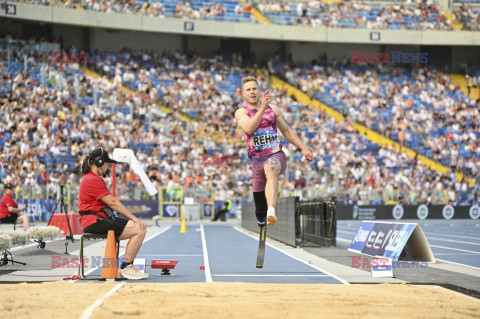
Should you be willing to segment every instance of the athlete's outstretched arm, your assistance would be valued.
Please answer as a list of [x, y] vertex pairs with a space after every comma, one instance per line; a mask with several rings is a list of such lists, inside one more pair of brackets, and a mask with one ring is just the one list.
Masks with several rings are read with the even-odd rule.
[[303, 144], [299, 137], [297, 135], [289, 126], [286, 122], [278, 109], [278, 107], [274, 105], [269, 106], [275, 111], [276, 115], [276, 122], [277, 126], [282, 133], [285, 139], [296, 146], [298, 148], [302, 150], [302, 154], [308, 162], [313, 160], [313, 155], [307, 146]]
[[271, 100], [271, 96], [269, 95], [268, 90], [262, 94], [263, 100], [260, 108], [256, 114], [251, 119], [247, 114], [247, 110], [243, 108], [239, 109], [235, 112], [235, 118], [239, 126], [244, 132], [248, 134], [252, 134], [257, 128], [261, 121], [263, 116], [267, 109]]

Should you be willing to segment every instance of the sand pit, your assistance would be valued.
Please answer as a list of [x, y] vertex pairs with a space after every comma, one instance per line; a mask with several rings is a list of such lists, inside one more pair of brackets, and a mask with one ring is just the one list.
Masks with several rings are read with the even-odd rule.
[[39, 284], [29, 284], [25, 283], [15, 284], [4, 284], [0, 285], [0, 313], [4, 314], [4, 317], [21, 318], [78, 318], [86, 308], [92, 304], [96, 299], [100, 298], [107, 292], [115, 286], [115, 282], [109, 282], [101, 284], [96, 284], [92, 282], [87, 283], [75, 284], [67, 282], [57, 281], [59, 282], [47, 282]]
[[[420, 286], [383, 284], [377, 285], [329, 285], [325, 284], [309, 285], [285, 284], [217, 283], [150, 284], [134, 283], [126, 283], [112, 296], [105, 299], [103, 305], [95, 310], [92, 318], [130, 318], [134, 317], [151, 318], [193, 318], [197, 319], [230, 318], [354, 318], [362, 317], [379, 318], [480, 318], [480, 300], [434, 286]], [[1, 285], [2, 297], [1, 312], [18, 318], [78, 318], [87, 307], [115, 286], [116, 282], [98, 283], [78, 283], [56, 282], [54, 283]]]

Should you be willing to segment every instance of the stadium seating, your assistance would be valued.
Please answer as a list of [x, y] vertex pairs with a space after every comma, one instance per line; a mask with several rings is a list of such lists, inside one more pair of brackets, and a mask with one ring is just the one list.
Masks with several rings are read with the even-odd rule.
[[[435, 71], [424, 68], [422, 73], [412, 74], [410, 69], [403, 69], [401, 74], [393, 75], [394, 71], [400, 68], [384, 66], [380, 69], [370, 67], [358, 66], [340, 67], [326, 79], [324, 73], [320, 71], [312, 79], [311, 70], [313, 65], [303, 65], [299, 74], [304, 74], [304, 79], [299, 82], [298, 78], [290, 78], [291, 84], [302, 86], [309, 84], [324, 85], [321, 91], [315, 92], [314, 96], [321, 101], [341, 112], [346, 111], [345, 115], [363, 123], [370, 128], [380, 132], [414, 150], [446, 165], [463, 171], [470, 176], [477, 174], [471, 166], [465, 165], [464, 161], [471, 159], [477, 163], [480, 157], [476, 144], [471, 144], [471, 136], [478, 137], [478, 129], [475, 120], [477, 116], [476, 103], [463, 93], [449, 86], [440, 84], [449, 79], [445, 76], [439, 77]], [[454, 109], [465, 117], [465, 123], [461, 126], [449, 120], [450, 116], [456, 116]], [[372, 82], [376, 84], [377, 90], [370, 90]], [[389, 101], [385, 100], [386, 95], [390, 97]], [[405, 89], [405, 93], [401, 92], [401, 87]], [[397, 91], [392, 97], [392, 90]], [[437, 90], [431, 87], [444, 88]]]
[[[23, 128], [34, 123], [37, 132], [30, 131], [34, 157], [16, 154], [21, 160], [18, 165], [11, 165], [9, 172], [17, 178], [22, 177], [22, 164], [45, 166], [51, 180], [55, 180], [63, 172], [68, 171], [71, 184], [78, 183], [79, 176], [70, 173], [79, 167], [81, 156], [96, 146], [90, 142], [93, 135], [100, 145], [133, 149], [149, 174], [156, 177], [156, 183], [181, 186], [188, 176], [203, 175], [203, 181], [198, 181], [202, 187], [214, 187], [221, 196], [248, 198], [251, 174], [245, 152], [246, 147], [235, 130], [234, 112], [243, 102], [238, 90], [243, 76], [251, 72], [231, 65], [218, 56], [208, 58], [180, 56], [173, 57], [159, 56], [158, 61], [168, 59], [169, 63], [152, 64], [150, 59], [144, 60], [132, 54], [131, 59], [139, 62], [139, 67], [132, 68], [130, 64], [90, 63], [88, 67], [110, 78], [97, 78], [71, 66], [49, 64], [45, 79], [35, 63], [28, 65], [28, 77], [20, 76], [23, 66], [22, 61], [13, 61], [9, 67], [3, 62], [0, 68], [8, 82], [17, 87], [28, 86], [26, 97], [45, 88], [43, 96], [56, 107], [45, 108], [39, 99], [33, 105], [37, 108], [16, 123]], [[277, 90], [270, 89], [275, 103], [284, 110], [284, 116], [302, 139], [312, 146], [315, 160], [305, 166], [300, 153], [283, 138], [280, 142], [291, 155], [283, 189], [286, 194], [294, 193], [297, 180], [303, 177], [311, 190], [316, 189], [323, 194], [335, 194], [340, 191], [356, 196], [360, 187], [373, 190], [395, 187], [418, 191], [430, 187], [437, 178], [442, 179], [444, 189], [449, 190], [458, 182], [449, 174], [441, 174], [421, 165], [398, 151], [380, 146], [359, 135], [345, 124], [339, 124], [322, 114], [314, 112], [307, 124], [304, 119], [313, 111], [307, 106], [301, 105], [290, 96]], [[333, 81], [326, 84], [316, 93], [318, 98], [340, 110], [345, 106], [342, 97], [338, 94], [341, 90], [338, 82]], [[382, 81], [401, 84], [406, 81], [414, 83], [415, 79], [409, 70], [405, 70], [396, 77], [386, 71], [373, 78], [380, 83], [379, 96], [385, 95], [387, 88]], [[240, 161], [224, 167], [202, 165], [201, 152], [213, 155], [239, 154]], [[17, 132], [7, 125], [2, 115], [3, 129], [0, 141], [8, 151], [5, 155], [7, 160], [14, 154], [13, 142], [24, 145]], [[398, 95], [403, 99], [413, 99], [413, 110], [422, 109], [426, 111], [439, 110], [417, 92]], [[422, 132], [412, 132], [412, 138], [405, 141], [412, 148], [419, 147], [428, 156], [434, 156], [432, 149], [423, 143]], [[474, 158], [463, 141], [454, 139], [452, 143], [458, 143], [465, 165], [475, 173]], [[342, 67], [332, 75], [347, 78], [354, 74], [360, 75], [372, 71], [365, 67]], [[440, 138], [449, 132], [458, 133], [452, 125], [437, 125], [427, 132], [434, 138]], [[371, 110], [391, 126], [395, 105], [388, 105], [385, 109], [375, 108]], [[457, 198], [459, 203], [472, 199], [473, 188], [466, 184], [461, 193], [451, 193], [452, 200]], [[466, 102], [465, 96], [450, 90], [445, 96], [453, 101]], [[359, 113], [368, 103], [368, 98], [363, 98], [349, 110]], [[13, 113], [13, 100], [2, 109], [5, 115]], [[192, 124], [174, 114], [181, 114], [198, 122]], [[345, 92], [352, 94], [353, 83], [345, 83]], [[452, 165], [453, 158], [444, 157], [437, 160]], [[260, 77], [260, 89], [265, 90], [267, 83]], [[299, 82], [305, 70], [312, 70], [309, 65], [300, 70]], [[274, 68], [280, 72], [286, 65], [281, 63]], [[398, 138], [399, 132], [391, 131], [391, 138]], [[120, 85], [129, 86], [131, 91], [121, 89]], [[126, 183], [124, 172], [119, 184]], [[215, 65], [217, 71], [210, 71], [210, 65]], [[160, 106], [167, 106], [171, 111], [164, 111]], [[2, 91], [1, 99], [9, 95]], [[434, 97], [435, 92], [424, 89]], [[78, 80], [78, 99], [75, 86]], [[21, 106], [28, 100], [20, 99]], [[314, 85], [318, 79], [309, 79]], [[194, 94], [195, 102], [189, 99]]]
[[165, 17], [170, 18], [180, 18], [187, 17], [191, 19], [201, 19], [213, 21], [222, 21], [248, 23], [252, 22], [252, 17], [250, 13], [245, 11], [238, 1], [231, 0], [211, 1], [200, 0], [190, 1], [174, 1], [162, 0], [158, 1], [150, 0], [141, 0], [123, 1], [115, 0], [111, 1], [105, 0], [96, 1], [92, 2], [83, 0], [74, 2], [66, 1], [53, 1], [28, 0], [20, 2], [25, 2], [43, 5], [47, 4], [72, 8], [100, 11], [126, 13], [138, 13], [149, 16]]
[[[254, 4], [266, 17], [276, 24], [283, 25], [296, 25], [319, 26], [342, 28], [362, 28], [399, 30], [403, 29], [424, 30], [454, 30], [449, 19], [437, 11], [434, 5], [419, 4], [412, 6], [396, 3], [387, 8], [375, 4], [369, 5], [359, 2], [339, 2], [325, 3], [318, 1], [312, 1], [305, 4], [292, 3], [285, 6], [281, 1], [270, 1], [266, 3], [260, 2]], [[44, 5], [51, 5], [88, 10], [134, 14], [139, 14], [156, 17], [203, 19], [209, 21], [219, 21], [249, 23], [260, 23], [239, 1], [229, 0], [214, 1], [196, 0], [192, 1], [144, 0], [132, 0], [128, 1], [112, 0], [88, 1], [84, 0], [74, 1], [38, 0], [18, 0], [16, 1]], [[455, 9], [453, 22], [460, 22], [465, 30], [479, 30], [480, 22], [478, 9], [462, 6], [466, 3], [475, 3], [480, 0], [465, 0], [461, 6]]]
[[430, 6], [418, 5], [415, 7], [407, 7], [398, 3], [393, 7], [386, 8], [381, 6], [369, 5], [365, 5], [361, 3], [349, 2], [341, 2], [325, 3], [319, 2], [300, 3], [290, 4], [287, 6], [279, 6], [277, 2], [259, 3], [257, 5], [267, 18], [268, 18], [276, 24], [285, 25], [296, 25], [323, 26], [341, 28], [369, 28], [374, 29], [385, 28], [393, 30], [407, 29], [422, 30], [432, 29], [441, 30], [454, 30], [446, 17], [438, 13], [435, 6]]

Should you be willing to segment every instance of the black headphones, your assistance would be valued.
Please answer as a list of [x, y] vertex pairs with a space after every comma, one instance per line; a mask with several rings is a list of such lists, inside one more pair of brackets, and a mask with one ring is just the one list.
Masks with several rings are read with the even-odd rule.
[[[101, 152], [101, 154], [97, 156], [93, 159], [94, 163], [97, 167], [101, 167], [105, 162], [105, 155], [103, 154], [107, 153], [102, 149], [104, 148], [100, 148]], [[91, 166], [90, 161], [92, 154], [89, 154], [88, 158], [89, 164]]]
[[15, 186], [11, 183], [5, 183], [4, 186], [5, 189], [13, 189], [14, 187]]

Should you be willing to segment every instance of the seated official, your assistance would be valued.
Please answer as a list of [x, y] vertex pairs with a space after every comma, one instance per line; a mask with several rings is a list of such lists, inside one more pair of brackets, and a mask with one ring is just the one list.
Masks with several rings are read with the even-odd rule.
[[[111, 194], [102, 178], [108, 176], [110, 163], [118, 163], [109, 157], [108, 152], [101, 148], [98, 148], [84, 158], [82, 165], [82, 172], [84, 175], [81, 180], [80, 184], [78, 204], [81, 225], [85, 233], [102, 234], [107, 234], [109, 230], [114, 230], [116, 239], [121, 240], [129, 239], [126, 249], [124, 259], [119, 271], [119, 277], [129, 279], [140, 279], [147, 278], [148, 274], [142, 272], [132, 264], [143, 242], [146, 232], [146, 227], [145, 223], [137, 218], [116, 198]], [[128, 218], [113, 218], [113, 210]]]
[[0, 223], [5, 223], [18, 224], [23, 223], [23, 227], [25, 231], [29, 229], [29, 217], [24, 215], [20, 215], [19, 212], [26, 210], [26, 207], [18, 207], [18, 203], [14, 200], [12, 196], [14, 187], [13, 180], [6, 180], [6, 183], [4, 185], [5, 192], [1, 199], [0, 204]]

